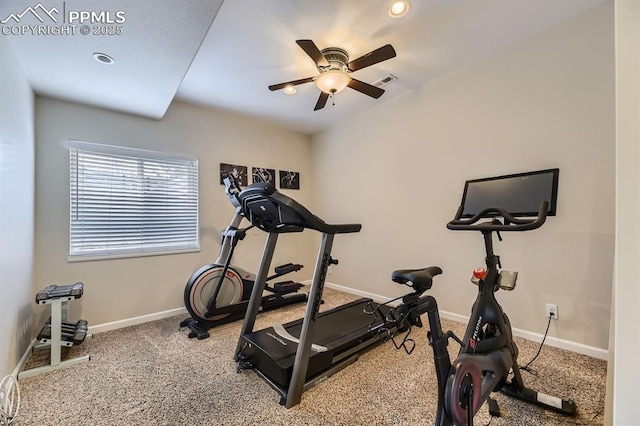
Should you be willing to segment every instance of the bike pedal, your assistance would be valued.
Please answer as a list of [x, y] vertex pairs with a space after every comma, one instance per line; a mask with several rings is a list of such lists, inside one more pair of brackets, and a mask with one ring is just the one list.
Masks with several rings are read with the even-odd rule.
[[487, 401], [489, 414], [493, 417], [500, 417], [500, 410], [498, 404], [496, 400], [488, 397]]

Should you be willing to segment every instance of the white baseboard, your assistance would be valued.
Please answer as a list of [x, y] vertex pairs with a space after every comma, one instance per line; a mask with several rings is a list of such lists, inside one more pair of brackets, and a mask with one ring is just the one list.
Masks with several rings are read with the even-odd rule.
[[[567, 350], [603, 360], [608, 360], [608, 350], [602, 349], [562, 339], [555, 337], [547, 336], [545, 340], [545, 344], [550, 346]], [[512, 328], [513, 335], [537, 342], [541, 342], [544, 336], [543, 334], [533, 332], [516, 328]], [[441, 317], [447, 319], [458, 322], [467, 323], [470, 317], [444, 311], [440, 311]]]
[[[329, 282], [325, 282], [325, 287], [333, 289], [358, 296], [372, 299], [377, 302], [383, 302], [389, 299], [388, 298], [375, 294], [368, 292], [347, 287]], [[397, 306], [398, 303], [393, 303], [392, 306]]]
[[[554, 337], [547, 336], [545, 340], [545, 344], [551, 346], [567, 350], [603, 360], [608, 360], [608, 350], [594, 347]], [[375, 294], [327, 282], [326, 281], [325, 286], [334, 289], [362, 297], [367, 297], [379, 302], [389, 299], [388, 298]], [[543, 334], [533, 332], [516, 328], [513, 328], [513, 335], [537, 342], [542, 342]], [[440, 311], [440, 316], [443, 318], [463, 323], [467, 323], [470, 317], [445, 311]]]
[[89, 326], [89, 332], [93, 334], [99, 333], [131, 326], [153, 321], [182, 314], [188, 315], [186, 308], [182, 307], [156, 313], [140, 316], [122, 320], [101, 324], [93, 326]]
[[[89, 327], [89, 332], [94, 334], [140, 324], [182, 314], [188, 315], [187, 310], [183, 307], [155, 313], [131, 318], [97, 325]], [[546, 336], [545, 344], [551, 346], [590, 356], [599, 359], [608, 360], [608, 351], [604, 349], [594, 347], [558, 338]], [[362, 297], [367, 297], [381, 303], [389, 298], [361, 290], [355, 289], [332, 283], [326, 282], [325, 287]], [[513, 335], [540, 342], [542, 339], [543, 335], [535, 332], [514, 328]], [[468, 322], [470, 317], [444, 311], [440, 311], [441, 317], [451, 320], [464, 323]], [[14, 377], [24, 367], [32, 348], [35, 343], [35, 338], [31, 343], [14, 371]], [[311, 280], [301, 282], [306, 285], [310, 285]]]
[[[545, 340], [545, 344], [550, 346], [559, 348], [578, 353], [602, 360], [608, 361], [608, 350], [590, 346], [554, 337], [547, 336]], [[515, 328], [514, 327], [513, 332], [514, 335], [538, 342], [542, 341], [543, 334], [535, 333], [528, 331]]]
[[18, 364], [14, 370], [12, 374], [12, 376], [16, 379], [18, 378], [18, 374], [23, 370], [35, 344], [38, 340], [34, 338], [30, 343], [24, 353]]
[[[89, 327], [87, 338], [88, 337], [93, 334], [99, 333], [131, 326], [153, 321], [165, 318], [182, 314], [188, 315], [186, 308], [183, 307], [152, 314], [145, 315], [127, 319], [111, 322]], [[37, 342], [37, 339], [33, 339], [27, 348], [18, 364], [12, 374], [16, 378], [23, 369], [32, 351], [34, 346]]]

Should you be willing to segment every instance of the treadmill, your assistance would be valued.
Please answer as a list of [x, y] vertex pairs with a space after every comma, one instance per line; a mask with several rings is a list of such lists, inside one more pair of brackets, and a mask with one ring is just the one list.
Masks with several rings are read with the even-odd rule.
[[[391, 308], [375, 304], [372, 299], [362, 298], [323, 312], [319, 313], [328, 266], [338, 262], [330, 257], [334, 236], [338, 234], [360, 232], [361, 224], [328, 225], [300, 204], [276, 190], [271, 184], [262, 182], [250, 185], [234, 196], [243, 207], [244, 215], [252, 224], [268, 233], [262, 257], [235, 353], [233, 358], [238, 364], [238, 370], [253, 369], [281, 395], [280, 403], [288, 409], [298, 404], [304, 391], [320, 383], [338, 371], [357, 360], [360, 351], [392, 335], [396, 330], [396, 322], [388, 320]], [[320, 232], [322, 236], [304, 318], [285, 324], [276, 324], [271, 327], [257, 331], [253, 330], [260, 305], [260, 297], [263, 292], [279, 233], [300, 232], [306, 229]]]

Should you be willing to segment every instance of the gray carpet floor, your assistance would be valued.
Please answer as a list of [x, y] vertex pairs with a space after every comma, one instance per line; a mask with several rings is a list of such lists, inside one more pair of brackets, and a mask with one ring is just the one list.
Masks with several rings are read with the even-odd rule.
[[[434, 367], [425, 329], [414, 328], [412, 334], [417, 348], [409, 355], [386, 342], [363, 353], [357, 362], [305, 393], [301, 403], [290, 410], [278, 405], [279, 397], [254, 371], [238, 373], [232, 358], [241, 327], [241, 321], [212, 329], [210, 338], [201, 341], [187, 338], [187, 331], [178, 328], [181, 316], [98, 334], [78, 346], [63, 350], [63, 359], [84, 354], [91, 354], [91, 362], [19, 380], [23, 403], [14, 424], [18, 426], [35, 425], [392, 425], [428, 425], [434, 423], [437, 399]], [[490, 418], [485, 404], [475, 418], [475, 425], [603, 425], [607, 362], [564, 350], [545, 346], [540, 356], [532, 365], [536, 374], [522, 373], [526, 385], [549, 394], [575, 400], [579, 415], [571, 418], [495, 393], [501, 412], [501, 418]], [[303, 310], [300, 304], [261, 314], [256, 323], [256, 329], [299, 318]], [[341, 304], [357, 297], [325, 288], [323, 310]], [[540, 343], [516, 338], [520, 351], [520, 363], [524, 364], [536, 354]], [[45, 352], [32, 354], [25, 369], [48, 363], [48, 356]], [[443, 329], [450, 329], [460, 336], [464, 335], [464, 324], [443, 320]], [[452, 357], [457, 353], [457, 344], [451, 340], [449, 348]]]

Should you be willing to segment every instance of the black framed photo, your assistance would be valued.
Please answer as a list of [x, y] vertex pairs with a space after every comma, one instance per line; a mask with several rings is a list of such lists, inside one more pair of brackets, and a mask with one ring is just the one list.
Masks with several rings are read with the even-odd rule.
[[224, 184], [224, 179], [229, 175], [233, 175], [240, 186], [248, 186], [248, 175], [247, 177], [248, 170], [247, 166], [236, 165], [223, 163], [220, 163], [220, 184]]
[[275, 186], [275, 180], [276, 178], [275, 169], [264, 168], [258, 167], [252, 167], [252, 183], [265, 182], [270, 183]]
[[291, 189], [300, 190], [300, 176], [299, 172], [289, 171], [283, 171], [279, 171], [280, 187], [282, 189]]

